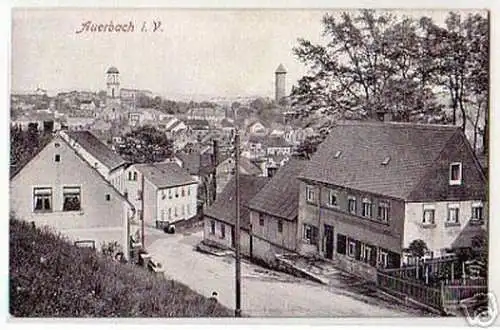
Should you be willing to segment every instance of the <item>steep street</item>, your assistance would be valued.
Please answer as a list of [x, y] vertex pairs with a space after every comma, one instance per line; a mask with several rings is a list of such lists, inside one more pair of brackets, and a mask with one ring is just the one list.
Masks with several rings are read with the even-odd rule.
[[[372, 298], [333, 287], [328, 287], [281, 273], [270, 271], [244, 261], [242, 265], [242, 309], [244, 315], [256, 316], [295, 317], [299, 316], [318, 317], [358, 317], [362, 316], [381, 317], [398, 317], [419, 316], [415, 312], [388, 304], [376, 298]], [[205, 254], [195, 251], [194, 247], [202, 238], [202, 232], [186, 235], [182, 234], [168, 235], [151, 231], [152, 235], [148, 236], [149, 243], [147, 249], [152, 256], [163, 265], [167, 277], [180, 281], [203, 295], [210, 296], [213, 291], [217, 291], [219, 301], [230, 308], [234, 308], [234, 260], [231, 256], [219, 257]]]

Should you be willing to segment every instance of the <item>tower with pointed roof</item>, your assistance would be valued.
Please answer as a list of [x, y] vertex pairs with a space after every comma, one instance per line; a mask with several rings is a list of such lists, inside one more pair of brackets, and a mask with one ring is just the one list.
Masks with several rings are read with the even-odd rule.
[[117, 68], [113, 66], [111, 66], [106, 72], [107, 97], [111, 99], [119, 98], [119, 88], [120, 84], [119, 79], [119, 72]]
[[286, 96], [286, 74], [287, 72], [283, 64], [280, 64], [276, 70], [275, 73], [275, 98], [276, 102], [279, 102], [282, 98]]
[[113, 120], [119, 117], [121, 108], [120, 103], [120, 87], [119, 72], [117, 68], [111, 65], [106, 72], [106, 84], [107, 88], [106, 103], [106, 107], [103, 115], [107, 118]]

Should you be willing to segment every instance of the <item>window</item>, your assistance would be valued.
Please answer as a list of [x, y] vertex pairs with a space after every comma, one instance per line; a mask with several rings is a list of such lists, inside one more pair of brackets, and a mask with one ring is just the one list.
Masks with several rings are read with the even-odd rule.
[[52, 210], [52, 188], [34, 188], [33, 193], [34, 197], [34, 211], [37, 212], [51, 212]]
[[162, 191], [161, 195], [161, 199], [164, 200], [166, 199], [166, 196], [165, 191]]
[[142, 200], [142, 190], [138, 190], [137, 193], [137, 200]]
[[310, 186], [307, 186], [306, 189], [306, 200], [310, 202], [314, 202], [314, 197], [315, 199], [314, 192], [314, 188]]
[[168, 219], [171, 219], [172, 215], [172, 209], [170, 208], [168, 208]]
[[110, 194], [106, 194], [105, 197], [106, 201], [110, 201], [111, 197]]
[[190, 212], [190, 206], [188, 203], [186, 207], [187, 209], [187, 213], [189, 216]]
[[351, 257], [355, 257], [356, 255], [356, 242], [354, 240], [348, 239], [348, 246], [347, 255]]
[[184, 216], [185, 214], [185, 208], [184, 204], [181, 208], [181, 215]]
[[363, 261], [370, 264], [372, 263], [371, 256], [372, 258], [372, 247], [368, 245], [364, 244], [361, 244], [361, 255], [362, 261]]
[[177, 207], [174, 207], [174, 217], [177, 217], [178, 215], [177, 211]]
[[181, 196], [184, 197], [185, 196], [185, 192], [183, 187], [181, 190]]
[[[211, 220], [210, 225], [211, 225], [210, 229], [210, 233], [213, 235], [215, 235], [215, 225], [216, 225], [214, 220]], [[170, 212], [170, 209], [169, 210]]]
[[459, 222], [459, 205], [457, 204], [449, 204], [448, 207], [448, 212], [447, 223], [450, 224], [458, 224]]
[[188, 187], [187, 190], [187, 195], [190, 196], [190, 187]]
[[303, 239], [309, 244], [317, 244], [318, 231], [317, 227], [308, 224], [304, 224], [303, 231]]
[[278, 220], [278, 232], [281, 233], [283, 232], [283, 222], [282, 220]]
[[81, 188], [79, 187], [63, 187], [63, 211], [79, 211], [81, 208]]
[[131, 181], [132, 181], [132, 172], [128, 172], [128, 180]]
[[356, 198], [352, 196], [348, 197], [348, 209], [349, 213], [354, 214], [356, 214]]
[[133, 181], [137, 181], [137, 172], [134, 171], [133, 174]]
[[60, 162], [60, 156], [61, 155], [57, 154], [55, 156], [55, 162]]
[[475, 221], [480, 221], [484, 220], [484, 211], [483, 206], [481, 202], [474, 202], [472, 205], [472, 220]]
[[378, 212], [377, 216], [380, 221], [384, 222], [388, 222], [389, 218], [389, 202], [385, 202], [385, 201], [383, 202], [379, 202], [378, 208]]
[[337, 234], [337, 253], [345, 255], [346, 253], [347, 236], [341, 234]]
[[372, 217], [372, 203], [370, 199], [364, 198], [362, 204], [363, 207], [362, 212], [362, 216], [367, 217]]
[[424, 205], [424, 207], [422, 223], [427, 225], [430, 224], [434, 224], [435, 220], [435, 209], [434, 205]]
[[379, 267], [381, 267], [386, 268], [388, 264], [388, 253], [384, 251], [381, 250], [378, 254], [378, 261]]
[[172, 199], [172, 189], [168, 189], [168, 198], [171, 199]]
[[178, 198], [179, 196], [178, 188], [175, 188], [175, 197]]
[[328, 196], [328, 205], [331, 206], [337, 206], [337, 197], [335, 191], [331, 190], [330, 189]]
[[261, 213], [259, 213], [259, 224], [260, 226], [264, 226], [264, 215]]
[[221, 233], [221, 238], [224, 239], [225, 237], [225, 224], [221, 223], [220, 227]]
[[450, 165], [450, 185], [460, 185], [462, 180], [462, 164], [460, 163], [453, 163], [451, 164]]

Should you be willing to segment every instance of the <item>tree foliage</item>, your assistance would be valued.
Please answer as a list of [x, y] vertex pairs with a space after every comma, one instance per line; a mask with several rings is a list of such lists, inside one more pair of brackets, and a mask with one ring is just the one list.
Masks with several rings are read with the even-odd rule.
[[[339, 15], [327, 14], [322, 18], [324, 43], [315, 44], [300, 38], [294, 52], [297, 58], [307, 66], [309, 72], [292, 87], [291, 105], [303, 115], [324, 114], [334, 119], [362, 119], [376, 118], [387, 112], [392, 114], [393, 120], [432, 123], [448, 123], [459, 124], [459, 110], [461, 120], [460, 124], [465, 130], [465, 123], [473, 109], [482, 114], [470, 117], [477, 128], [480, 119], [485, 123], [488, 94], [488, 19], [480, 14], [468, 14], [465, 19], [455, 12], [449, 13], [444, 26], [438, 26], [430, 17], [422, 17], [418, 19], [395, 15], [389, 12], [368, 10], [354, 12], [344, 12]], [[443, 93], [450, 101], [442, 103]], [[479, 136], [485, 132], [477, 129]]]
[[155, 162], [162, 161], [166, 158], [171, 156], [173, 151], [173, 144], [171, 140], [167, 138], [164, 133], [151, 126], [144, 126], [132, 131], [132, 132], [126, 134], [124, 138], [124, 143], [117, 147], [117, 151], [127, 160], [132, 162], [141, 163]]

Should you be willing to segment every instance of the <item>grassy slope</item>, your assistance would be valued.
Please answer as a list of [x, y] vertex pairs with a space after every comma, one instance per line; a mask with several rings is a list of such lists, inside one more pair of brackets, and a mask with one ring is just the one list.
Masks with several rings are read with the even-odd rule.
[[194, 292], [184, 285], [174, 281], [160, 278], [134, 265], [120, 264], [105, 258], [88, 249], [78, 248], [46, 230], [33, 228], [27, 223], [10, 220], [10, 315], [18, 317], [206, 317], [231, 316], [232, 312], [224, 307]]

